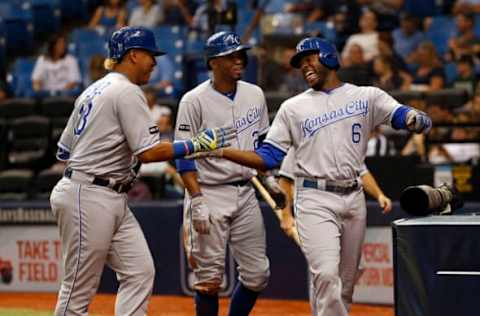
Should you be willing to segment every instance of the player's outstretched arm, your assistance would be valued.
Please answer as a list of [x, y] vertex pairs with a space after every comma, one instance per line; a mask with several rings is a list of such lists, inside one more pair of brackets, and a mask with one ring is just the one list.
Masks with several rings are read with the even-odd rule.
[[150, 149], [145, 151], [138, 155], [139, 160], [144, 163], [159, 161], [165, 161], [180, 158], [200, 152], [214, 151], [220, 148], [230, 146], [230, 141], [236, 137], [236, 130], [231, 127], [224, 127], [222, 128], [208, 128], [190, 139], [181, 141], [177, 141], [173, 143], [161, 143]]
[[232, 148], [225, 148], [221, 150], [222, 152], [222, 158], [232, 161], [244, 166], [264, 171], [268, 170], [267, 166], [266, 166], [265, 162], [260, 155], [253, 151], [244, 151]]

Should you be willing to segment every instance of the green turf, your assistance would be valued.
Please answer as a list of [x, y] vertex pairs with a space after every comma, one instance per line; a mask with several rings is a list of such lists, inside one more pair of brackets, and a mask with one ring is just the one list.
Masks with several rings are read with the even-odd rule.
[[12, 309], [0, 308], [0, 316], [48, 316], [46, 315], [51, 316], [53, 312], [43, 311], [38, 311], [26, 309]]

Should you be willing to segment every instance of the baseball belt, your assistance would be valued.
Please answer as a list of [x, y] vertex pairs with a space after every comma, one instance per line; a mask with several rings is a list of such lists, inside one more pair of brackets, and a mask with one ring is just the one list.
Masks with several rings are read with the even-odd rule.
[[110, 180], [90, 175], [83, 172], [77, 171], [70, 168], [66, 168], [64, 172], [65, 177], [78, 182], [92, 184], [107, 187], [118, 193], [127, 193], [132, 187], [133, 181], [122, 183], [111, 182]]
[[360, 183], [357, 179], [343, 180], [314, 179], [299, 178], [301, 185], [306, 188], [312, 188], [329, 192], [341, 194], [348, 194], [356, 190], [360, 187]]

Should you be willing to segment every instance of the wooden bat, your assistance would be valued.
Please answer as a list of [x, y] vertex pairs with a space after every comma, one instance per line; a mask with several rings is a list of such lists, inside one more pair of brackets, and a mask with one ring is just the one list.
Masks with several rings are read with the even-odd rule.
[[[279, 221], [281, 222], [283, 214], [282, 215], [282, 210], [278, 207], [274, 199], [273, 199], [268, 191], [258, 179], [258, 178], [254, 176], [250, 179], [263, 198], [272, 209], [274, 212]], [[291, 229], [292, 233], [290, 237], [294, 240], [297, 245], [300, 246], [300, 242], [298, 232], [295, 226], [294, 225]]]

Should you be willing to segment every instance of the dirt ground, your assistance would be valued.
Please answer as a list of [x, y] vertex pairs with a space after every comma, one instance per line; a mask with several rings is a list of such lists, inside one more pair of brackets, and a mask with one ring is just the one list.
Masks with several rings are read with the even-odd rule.
[[[25, 308], [39, 310], [53, 310], [57, 294], [47, 293], [0, 293], [0, 307], [7, 308]], [[308, 301], [279, 300], [259, 299], [253, 311], [252, 316], [270, 316], [274, 315], [289, 316], [309, 316], [310, 314]], [[153, 296], [149, 306], [149, 315], [174, 316], [187, 316], [194, 315], [193, 304], [192, 298], [180, 296]], [[97, 295], [94, 300], [90, 308], [90, 313], [105, 316], [114, 315], [114, 307], [115, 295]], [[353, 305], [350, 316], [393, 316], [394, 312], [392, 307], [361, 305]], [[221, 299], [220, 311], [220, 315], [227, 315], [228, 299]]]

